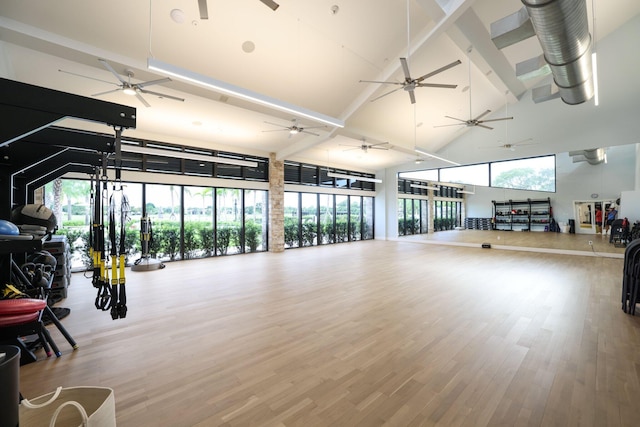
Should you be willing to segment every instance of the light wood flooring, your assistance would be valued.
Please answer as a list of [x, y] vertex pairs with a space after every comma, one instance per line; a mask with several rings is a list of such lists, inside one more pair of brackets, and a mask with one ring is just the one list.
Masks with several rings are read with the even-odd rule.
[[111, 320], [110, 315], [93, 308], [94, 290], [89, 280], [75, 273], [67, 298], [58, 305], [72, 309], [63, 322], [80, 346], [73, 352], [54, 327], [49, 327], [63, 353], [62, 358], [45, 358], [21, 368], [21, 392], [31, 398], [63, 386], [98, 385], [115, 389], [118, 426], [457, 426], [637, 426], [640, 422], [640, 317], [628, 316], [620, 308], [623, 259], [420, 244], [410, 240], [390, 241], [378, 240], [290, 250], [280, 253], [261, 253], [169, 263], [163, 271], [127, 272], [129, 313], [126, 319]]

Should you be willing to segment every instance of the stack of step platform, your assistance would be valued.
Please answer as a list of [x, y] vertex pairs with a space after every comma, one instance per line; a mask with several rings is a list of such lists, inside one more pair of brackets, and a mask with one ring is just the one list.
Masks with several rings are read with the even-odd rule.
[[65, 235], [52, 235], [51, 240], [47, 241], [43, 243], [43, 249], [51, 253], [57, 259], [57, 264], [53, 281], [51, 285], [50, 296], [53, 300], [62, 299], [67, 297], [67, 289], [70, 283], [71, 277], [71, 272], [70, 257], [71, 259], [70, 246]]
[[492, 230], [491, 223], [491, 218], [465, 218], [465, 228], [467, 229], [488, 230]]

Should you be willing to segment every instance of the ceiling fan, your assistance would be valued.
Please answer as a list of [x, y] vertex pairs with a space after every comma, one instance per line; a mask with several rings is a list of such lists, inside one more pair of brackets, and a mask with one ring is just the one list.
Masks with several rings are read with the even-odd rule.
[[300, 133], [304, 133], [316, 136], [319, 136], [319, 134], [311, 132], [306, 129], [325, 128], [327, 126], [305, 126], [298, 124], [297, 119], [293, 118], [291, 126], [286, 126], [279, 124], [265, 121], [265, 123], [276, 126], [281, 127], [281, 129], [269, 130], [265, 130], [261, 132], [289, 131], [289, 139], [293, 135]]
[[528, 139], [513, 143], [507, 143], [502, 145], [492, 146], [482, 146], [477, 148], [484, 149], [494, 149], [499, 148], [506, 149], [511, 151], [515, 151], [517, 147], [531, 145], [535, 145], [536, 143], [537, 142], [533, 142], [532, 138], [528, 138]]
[[360, 80], [360, 82], [370, 83], [389, 84], [400, 85], [400, 87], [391, 91], [385, 93], [371, 100], [371, 102], [375, 101], [383, 97], [402, 89], [408, 93], [412, 104], [416, 103], [414, 91], [416, 87], [425, 87], [442, 88], [455, 89], [458, 85], [447, 84], [423, 83], [424, 80], [460, 64], [462, 63], [459, 59], [438, 69], [424, 75], [416, 79], [412, 78], [409, 70], [408, 63], [406, 58], [400, 58], [401, 65], [404, 73], [405, 79], [403, 82], [387, 81], [382, 81]]
[[[468, 127], [478, 126], [487, 129], [492, 130], [493, 128], [484, 124], [484, 123], [504, 120], [510, 120], [514, 117], [506, 117], [491, 119], [487, 119], [483, 120], [481, 119], [492, 111], [488, 109], [479, 115], [472, 119], [472, 103], [471, 80], [471, 61], [468, 54], [467, 56], [468, 65], [469, 73], [469, 84], [468, 88], [469, 92], [469, 119], [467, 120], [462, 119], [450, 116], [444, 116], [447, 118], [459, 121], [461, 123], [456, 123], [452, 124], [433, 126], [436, 127], [441, 127], [454, 126], [465, 125]], [[467, 53], [471, 53], [471, 48], [469, 48]]]
[[[200, 19], [204, 20], [208, 19], [208, 13], [207, 0], [198, 0], [199, 11], [200, 15]], [[261, 2], [270, 8], [274, 11], [278, 10], [279, 4], [272, 0], [260, 0]]]
[[390, 147], [388, 147], [384, 146], [390, 144], [387, 142], [380, 143], [374, 144], [367, 144], [364, 139], [361, 144], [356, 146], [352, 145], [340, 144], [339, 145], [348, 147], [352, 147], [344, 150], [342, 151], [350, 151], [359, 149], [366, 153], [371, 149], [374, 150], [389, 150]]
[[114, 92], [121, 91], [128, 95], [135, 95], [140, 102], [146, 107], [150, 107], [150, 104], [143, 98], [141, 94], [148, 94], [183, 102], [185, 99], [144, 89], [147, 86], [163, 83], [171, 81], [170, 77], [139, 83], [132, 83], [131, 79], [134, 75], [133, 71], [129, 70], [124, 70], [127, 74], [127, 80], [117, 73], [109, 63], [103, 59], [99, 59], [102, 65], [118, 79], [119, 83], [108, 81], [74, 73], [62, 70], [58, 71], [85, 78], [99, 81], [117, 86], [118, 88], [111, 90], [90, 95], [93, 96], [99, 96]]

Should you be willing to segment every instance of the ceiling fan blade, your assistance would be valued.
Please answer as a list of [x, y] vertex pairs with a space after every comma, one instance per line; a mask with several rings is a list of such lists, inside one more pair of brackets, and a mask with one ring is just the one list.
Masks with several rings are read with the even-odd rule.
[[137, 90], [135, 95], [142, 104], [146, 106], [144, 107], [150, 107], [150, 104], [142, 97], [138, 91]]
[[288, 130], [289, 128], [285, 125], [275, 123], [267, 121], [264, 121], [264, 123], [280, 127], [284, 128]]
[[402, 82], [386, 81], [381, 81], [363, 80], [359, 80], [359, 82], [371, 83], [386, 84], [404, 85], [406, 83]]
[[369, 149], [380, 150], [389, 150], [389, 148], [383, 147], [381, 147], [369, 146]]
[[362, 148], [360, 147], [352, 147], [354, 148], [350, 148], [348, 149], [342, 150], [343, 152], [356, 150], [360, 150]]
[[453, 89], [457, 88], [457, 85], [449, 84], [443, 84], [423, 83], [419, 83], [415, 85], [417, 86], [415, 87], [423, 87], [442, 88]]
[[64, 73], [80, 77], [89, 79], [106, 83], [117, 86], [121, 86], [111, 81], [108, 81], [91, 77], [88, 76], [75, 73], [59, 69], [58, 71]]
[[99, 96], [111, 93], [120, 91], [121, 89], [119, 88], [117, 89], [115, 89], [98, 93], [90, 95], [93, 96]]
[[279, 5], [272, 0], [260, 0], [261, 2], [270, 8], [274, 11], [275, 11], [278, 9]]
[[442, 127], [457, 126], [461, 126], [466, 125], [466, 122], [462, 123], [459, 123], [443, 125], [438, 125], [434, 126], [434, 128], [438, 127]]
[[407, 60], [406, 58], [400, 58], [401, 65], [406, 79], [407, 81], [411, 81], [410, 71], [409, 70]]
[[482, 113], [473, 119], [471, 120], [474, 121], [478, 121], [483, 117], [491, 112], [491, 110], [486, 110], [486, 111]]
[[395, 89], [377, 97], [371, 100], [371, 102], [373, 102], [379, 99], [397, 91], [401, 89], [402, 89], [402, 87], [398, 87], [400, 88]]
[[485, 128], [491, 130], [493, 130], [493, 128], [482, 124], [480, 123], [478, 123], [473, 126], [477, 126]]
[[301, 126], [301, 128], [306, 129], [304, 130], [309, 129], [326, 128], [328, 126], [324, 125], [320, 125], [322, 126]]
[[209, 19], [208, 18], [208, 13], [207, 0], [198, 0], [199, 11], [200, 15], [200, 19], [205, 20]]
[[171, 79], [167, 77], [165, 78], [160, 79], [144, 82], [139, 83], [132, 85], [142, 88], [151, 85], [169, 82], [171, 81]]
[[320, 136], [321, 135], [311, 132], [310, 132], [305, 129], [302, 129], [298, 132], [303, 133], [304, 133], [316, 136]]
[[527, 138], [529, 139], [522, 140], [518, 142], [512, 144], [512, 145], [517, 146], [535, 145], [537, 143], [535, 142], [534, 142], [532, 138]]
[[447, 118], [455, 120], [462, 122], [466, 124], [467, 122], [467, 120], [465, 120], [457, 118], [450, 116], [445, 116], [445, 118]]
[[514, 118], [512, 117], [503, 117], [505, 118], [501, 118], [491, 119], [483, 120], [480, 122], [489, 122], [505, 120], [510, 120]]
[[411, 91], [408, 91], [410, 97], [411, 103], [411, 104], [415, 104], [416, 102], [416, 100], [414, 90], [409, 90]]
[[457, 60], [436, 70], [426, 74], [416, 79], [416, 82], [420, 82], [425, 79], [440, 73], [460, 64], [461, 64], [461, 60]]
[[263, 130], [262, 132], [264, 133], [265, 132], [275, 132], [288, 131], [291, 129], [286, 128], [282, 128], [284, 129], [267, 130]]
[[107, 70], [111, 72], [123, 85], [126, 85], [127, 83], [112, 67], [110, 64], [103, 59], [99, 59], [99, 60]]
[[139, 89], [139, 92], [146, 94], [154, 95], [163, 98], [171, 99], [174, 100], [184, 102], [184, 99], [170, 95], [165, 94], [152, 91], [145, 90], [143, 89]]

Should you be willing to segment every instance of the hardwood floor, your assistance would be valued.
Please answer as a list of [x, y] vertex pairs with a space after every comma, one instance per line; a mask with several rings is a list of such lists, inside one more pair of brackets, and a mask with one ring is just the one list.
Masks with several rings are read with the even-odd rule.
[[49, 328], [64, 354], [59, 358], [43, 359], [21, 368], [21, 392], [31, 398], [62, 386], [97, 385], [115, 388], [118, 426], [414, 426], [425, 425], [498, 426], [633, 426], [640, 420], [640, 318], [627, 315], [620, 309], [622, 259], [418, 244], [410, 241], [367, 241], [301, 249], [169, 263], [163, 271], [127, 272], [128, 317], [113, 321], [108, 314], [93, 308], [94, 290], [89, 280], [74, 274], [67, 299], [59, 304], [73, 311], [62, 321], [81, 347], [73, 352], [54, 327]]

